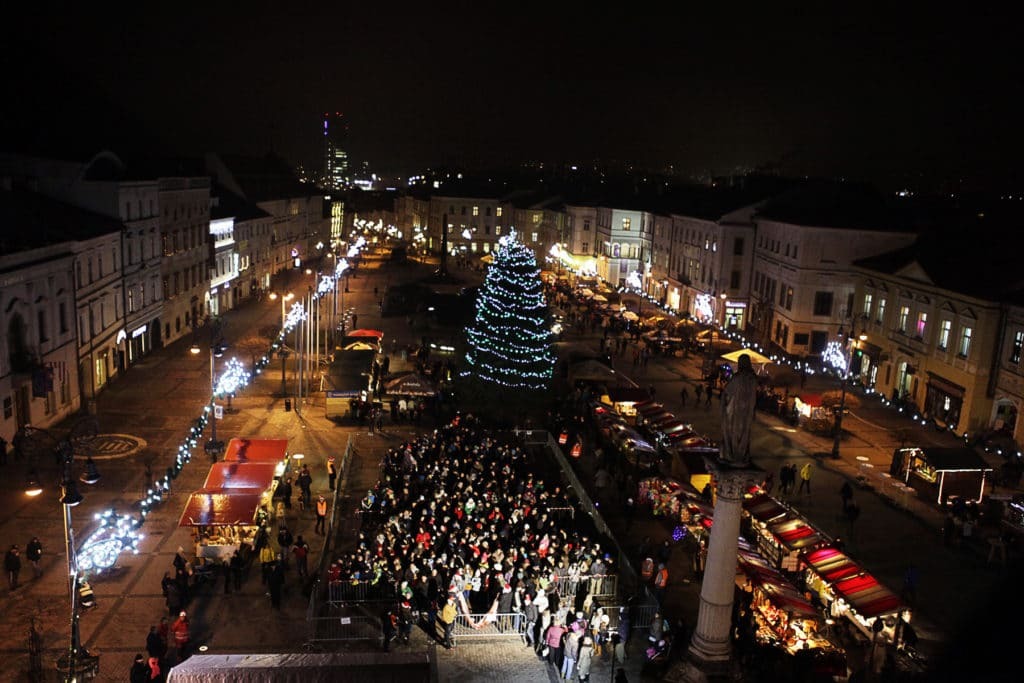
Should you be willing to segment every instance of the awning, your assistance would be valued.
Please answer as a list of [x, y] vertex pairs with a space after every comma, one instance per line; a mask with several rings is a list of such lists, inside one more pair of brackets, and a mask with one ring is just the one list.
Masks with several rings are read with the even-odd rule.
[[196, 491], [190, 495], [179, 521], [179, 527], [206, 526], [252, 525], [259, 507], [263, 491], [252, 489], [247, 490], [239, 489], [228, 491], [218, 489]]
[[875, 617], [898, 612], [905, 608], [898, 597], [869, 574], [863, 574], [836, 582], [832, 587], [838, 596], [847, 601], [853, 609], [865, 619], [871, 619]]
[[787, 509], [770, 496], [765, 494], [761, 494], [752, 498], [745, 500], [743, 504], [744, 509], [755, 519], [762, 522], [767, 522], [779, 518], [787, 513]]
[[353, 342], [343, 347], [343, 351], [363, 351], [368, 350], [372, 351], [376, 350], [375, 345], [371, 342], [357, 341], [359, 342]]
[[384, 335], [382, 331], [370, 329], [357, 329], [347, 334], [346, 337], [370, 337], [378, 339], [382, 339]]
[[277, 464], [268, 462], [244, 462], [233, 461], [216, 463], [212, 466], [203, 487], [207, 490], [224, 489], [253, 489], [262, 491], [270, 488], [274, 480]]
[[630, 311], [626, 311], [622, 313], [622, 318], [630, 321], [635, 322], [639, 319], [636, 313]]
[[824, 540], [822, 536], [802, 519], [798, 518], [793, 518], [770, 524], [769, 529], [779, 543], [791, 551], [815, 546]]
[[858, 574], [863, 571], [860, 566], [839, 550], [830, 547], [813, 551], [804, 555], [803, 560], [815, 574], [828, 583], [832, 583]]
[[721, 358], [731, 363], [738, 364], [740, 355], [749, 355], [752, 364], [755, 368], [759, 368], [774, 362], [771, 359], [751, 349], [740, 349], [721, 356]]
[[226, 450], [224, 460], [226, 461], [278, 463], [284, 460], [287, 454], [288, 439], [262, 439], [232, 438], [229, 442]]

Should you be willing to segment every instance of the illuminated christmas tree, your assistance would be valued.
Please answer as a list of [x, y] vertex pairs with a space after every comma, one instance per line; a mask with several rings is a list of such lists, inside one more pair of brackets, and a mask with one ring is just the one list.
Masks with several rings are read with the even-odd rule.
[[542, 292], [539, 270], [533, 252], [520, 242], [514, 231], [501, 240], [477, 298], [475, 320], [467, 330], [466, 369], [462, 376], [478, 380], [484, 389], [489, 385], [504, 389], [539, 390], [546, 389], [552, 377], [555, 360], [552, 345], [553, 336], [550, 327], [548, 308]]

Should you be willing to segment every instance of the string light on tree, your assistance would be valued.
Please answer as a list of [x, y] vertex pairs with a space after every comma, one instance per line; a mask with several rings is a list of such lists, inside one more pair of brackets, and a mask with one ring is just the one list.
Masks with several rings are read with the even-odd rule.
[[555, 360], [552, 348], [552, 334], [548, 320], [548, 308], [542, 292], [539, 272], [533, 252], [519, 241], [514, 230], [502, 238], [477, 299], [475, 320], [467, 330], [467, 369], [463, 374], [505, 387], [533, 390], [546, 388], [551, 379]]
[[845, 352], [844, 345], [840, 342], [833, 340], [828, 342], [826, 347], [822, 354], [822, 361], [827, 365], [833, 368], [843, 376], [845, 376], [847, 369], [847, 357]]

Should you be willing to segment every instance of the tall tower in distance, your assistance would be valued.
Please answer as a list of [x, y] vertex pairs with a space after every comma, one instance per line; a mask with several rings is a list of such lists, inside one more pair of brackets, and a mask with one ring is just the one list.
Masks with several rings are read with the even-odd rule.
[[324, 179], [328, 189], [339, 190], [346, 188], [348, 181], [349, 165], [347, 152], [348, 134], [348, 125], [342, 112], [325, 112], [323, 120]]

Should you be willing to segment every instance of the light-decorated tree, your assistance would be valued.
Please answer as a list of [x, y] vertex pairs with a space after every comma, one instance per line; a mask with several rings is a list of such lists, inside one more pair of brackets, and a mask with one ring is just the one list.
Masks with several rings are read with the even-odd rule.
[[542, 290], [538, 267], [533, 252], [522, 243], [513, 231], [501, 240], [478, 295], [474, 320], [467, 329], [466, 366], [462, 374], [491, 398], [506, 402], [510, 392], [531, 394], [546, 389], [551, 382], [555, 361], [549, 311]]

